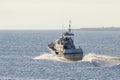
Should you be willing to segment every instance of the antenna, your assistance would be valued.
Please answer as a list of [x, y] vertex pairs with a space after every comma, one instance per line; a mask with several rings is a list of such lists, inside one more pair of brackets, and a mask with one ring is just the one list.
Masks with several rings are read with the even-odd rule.
[[69, 20], [69, 27], [68, 31], [71, 32], [71, 20]]

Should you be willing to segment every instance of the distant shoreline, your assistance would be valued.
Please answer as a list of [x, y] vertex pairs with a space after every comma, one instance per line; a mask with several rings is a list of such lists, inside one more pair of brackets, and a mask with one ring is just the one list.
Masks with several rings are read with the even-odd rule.
[[120, 28], [118, 27], [109, 27], [107, 28], [80, 28], [80, 30], [85, 31], [120, 31]]

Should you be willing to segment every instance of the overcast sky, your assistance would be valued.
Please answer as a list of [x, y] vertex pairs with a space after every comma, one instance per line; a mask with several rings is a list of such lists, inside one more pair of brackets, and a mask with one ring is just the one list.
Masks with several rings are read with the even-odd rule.
[[58, 29], [67, 28], [68, 26], [68, 21], [71, 20], [72, 20], [72, 28], [76, 28], [91, 27], [109, 27], [113, 26], [120, 27], [120, 0], [0, 0], [0, 29]]

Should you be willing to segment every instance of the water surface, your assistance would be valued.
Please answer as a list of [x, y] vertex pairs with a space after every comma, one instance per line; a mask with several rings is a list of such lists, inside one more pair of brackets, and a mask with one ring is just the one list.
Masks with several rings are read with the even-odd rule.
[[74, 40], [77, 48], [80, 45], [84, 52], [84, 57], [82, 61], [74, 62], [61, 58], [56, 57], [49, 54], [49, 51], [47, 47], [48, 43], [52, 42], [53, 41], [59, 37], [63, 31], [55, 30], [34, 30], [30, 31], [24, 30], [15, 30], [11, 31], [7, 30], [2, 30], [4, 31], [0, 31], [0, 79], [3, 80], [11, 79], [12, 80], [119, 80], [120, 78], [119, 73], [120, 75], [120, 32], [118, 31], [81, 31], [77, 30], [73, 31], [75, 33], [75, 37]]

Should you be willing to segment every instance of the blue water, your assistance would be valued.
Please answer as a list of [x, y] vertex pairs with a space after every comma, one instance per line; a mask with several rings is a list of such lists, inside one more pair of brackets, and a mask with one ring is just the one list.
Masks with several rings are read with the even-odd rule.
[[75, 35], [74, 40], [77, 48], [80, 45], [84, 52], [84, 57], [82, 61], [74, 62], [68, 61], [64, 61], [64, 59], [61, 59], [50, 55], [47, 47], [48, 43], [52, 42], [53, 41], [59, 37], [63, 31], [55, 30], [35, 30], [31, 31], [23, 30], [10, 30], [12, 31], [7, 30], [4, 30], [0, 31], [0, 80], [120, 80], [120, 32], [118, 31], [83, 31], [75, 30], [73, 31]]

